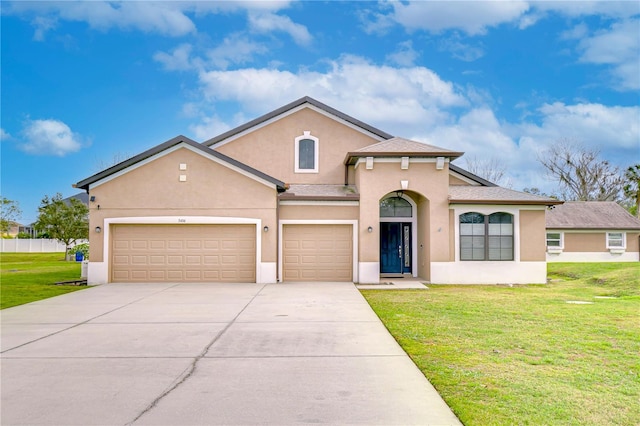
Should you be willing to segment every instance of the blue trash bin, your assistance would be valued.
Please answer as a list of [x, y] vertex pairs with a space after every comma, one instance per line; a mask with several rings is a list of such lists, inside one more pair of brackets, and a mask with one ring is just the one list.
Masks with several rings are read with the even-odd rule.
[[75, 258], [76, 262], [82, 262], [84, 257], [83, 253], [81, 251], [77, 251], [75, 255]]

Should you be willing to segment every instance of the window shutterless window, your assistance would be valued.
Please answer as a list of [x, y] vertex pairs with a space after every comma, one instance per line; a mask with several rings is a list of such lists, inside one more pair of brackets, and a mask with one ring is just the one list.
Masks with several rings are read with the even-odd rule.
[[625, 234], [621, 232], [608, 232], [607, 235], [607, 248], [625, 248]]
[[562, 234], [558, 232], [549, 232], [547, 233], [546, 234], [546, 243], [547, 247], [554, 248], [561, 248], [562, 246]]
[[485, 215], [475, 212], [471, 212], [460, 215], [460, 260], [465, 261], [504, 261], [513, 260], [514, 256], [513, 243], [513, 215], [506, 213], [494, 213], [490, 215]]
[[319, 153], [319, 142], [318, 138], [311, 136], [309, 131], [305, 131], [302, 136], [298, 136], [295, 140], [295, 173], [318, 173]]

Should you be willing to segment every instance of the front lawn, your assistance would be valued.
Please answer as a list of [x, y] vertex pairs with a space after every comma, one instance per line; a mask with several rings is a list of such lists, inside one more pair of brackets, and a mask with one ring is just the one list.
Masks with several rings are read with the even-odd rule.
[[429, 290], [362, 290], [363, 294], [385, 325], [465, 425], [637, 425], [640, 415], [640, 263], [594, 264], [552, 264], [548, 265], [551, 284], [520, 286], [475, 286], [429, 285]]
[[0, 253], [0, 309], [6, 308], [82, 289], [87, 287], [54, 285], [55, 282], [77, 279], [81, 276], [81, 263], [63, 260], [64, 253]]

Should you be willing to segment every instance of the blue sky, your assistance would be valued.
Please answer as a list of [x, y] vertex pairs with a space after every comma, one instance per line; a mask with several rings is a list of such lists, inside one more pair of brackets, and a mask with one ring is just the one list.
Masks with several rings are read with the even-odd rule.
[[201, 142], [307, 94], [388, 133], [467, 153], [454, 163], [464, 168], [466, 159], [496, 159], [507, 168], [507, 185], [518, 190], [533, 186], [552, 192], [554, 184], [548, 180], [535, 158], [554, 142], [565, 138], [601, 151], [602, 157], [623, 168], [640, 160], [640, 3], [636, 1], [506, 2], [344, 2], [248, 1], [226, 2], [97, 2], [9, 2], [1, 1], [1, 194], [20, 203], [23, 224], [35, 220], [41, 197], [61, 192], [65, 197], [78, 192], [71, 185], [120, 160], [182, 134]]

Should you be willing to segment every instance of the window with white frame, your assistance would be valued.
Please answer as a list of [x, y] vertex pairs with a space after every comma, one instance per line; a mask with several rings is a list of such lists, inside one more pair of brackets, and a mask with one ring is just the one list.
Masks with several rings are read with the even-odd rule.
[[494, 213], [489, 215], [485, 215], [475, 212], [469, 212], [459, 216], [460, 226], [460, 260], [465, 261], [509, 261], [514, 259], [513, 215], [506, 213]]
[[607, 239], [606, 243], [608, 249], [624, 249], [626, 244], [625, 243], [625, 233], [621, 232], [607, 232]]
[[319, 140], [310, 134], [310, 131], [304, 131], [304, 135], [296, 137], [295, 142], [295, 173], [318, 173], [319, 153]]
[[563, 234], [560, 232], [547, 232], [546, 235], [546, 245], [548, 249], [562, 249], [563, 247]]

